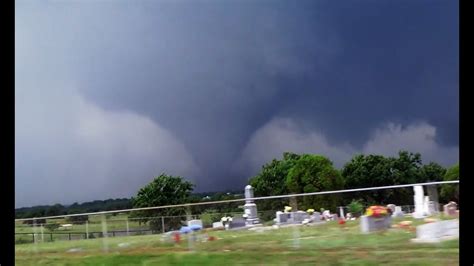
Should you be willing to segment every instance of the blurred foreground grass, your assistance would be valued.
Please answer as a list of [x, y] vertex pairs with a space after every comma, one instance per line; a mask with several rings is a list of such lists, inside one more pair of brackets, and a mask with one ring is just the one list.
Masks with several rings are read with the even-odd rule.
[[[402, 229], [391, 229], [384, 232], [361, 235], [358, 221], [348, 221], [344, 226], [331, 222], [315, 226], [273, 229], [261, 232], [245, 230], [235, 231], [220, 231], [208, 232], [207, 235], [217, 237], [217, 241], [195, 242], [192, 251], [189, 250], [187, 238], [183, 238], [180, 244], [164, 241], [161, 235], [118, 237], [107, 239], [108, 253], [103, 250], [104, 239], [97, 239], [49, 242], [45, 243], [16, 245], [15, 265], [222, 265], [364, 265], [459, 265], [459, 248], [458, 239], [435, 244], [416, 244], [409, 241], [415, 237], [415, 232]], [[76, 252], [69, 251], [76, 248]], [[413, 225], [421, 223], [417, 221]]]

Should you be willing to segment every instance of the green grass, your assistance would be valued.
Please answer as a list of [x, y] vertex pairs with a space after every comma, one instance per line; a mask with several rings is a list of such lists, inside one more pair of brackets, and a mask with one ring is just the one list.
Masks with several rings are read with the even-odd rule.
[[[128, 216], [125, 214], [118, 214], [120, 215], [112, 216], [107, 218], [107, 226], [108, 230], [126, 230], [126, 220]], [[89, 225], [88, 223], [89, 232], [102, 232], [101, 217], [99, 216], [92, 216], [92, 214], [89, 218]], [[74, 224], [71, 229], [64, 230], [57, 229], [52, 232], [67, 232], [76, 233], [78, 232], [82, 233], [86, 231], [86, 224]], [[31, 226], [25, 225], [20, 222], [15, 222], [15, 233], [33, 233], [33, 227]], [[142, 224], [141, 226], [136, 220], [129, 220], [129, 229], [138, 228], [142, 228], [146, 227]], [[48, 223], [70, 224], [71, 223], [63, 219], [49, 219]], [[47, 233], [51, 232], [48, 229], [44, 228], [44, 232]]]
[[[196, 242], [192, 251], [188, 250], [188, 242], [186, 238], [179, 244], [163, 241], [161, 235], [151, 235], [108, 238], [108, 253], [103, 248], [103, 239], [78, 240], [74, 241], [59, 241], [47, 243], [16, 245], [16, 265], [227, 265], [383, 265], [459, 265], [459, 245], [457, 240], [448, 241], [437, 244], [411, 244], [410, 239], [415, 237], [415, 233], [401, 229], [393, 229], [383, 232], [368, 234], [360, 234], [359, 221], [348, 221], [344, 227], [334, 222], [309, 227], [283, 228], [261, 232], [251, 231], [224, 231], [208, 232], [207, 234], [218, 238], [218, 240], [206, 242]], [[67, 251], [73, 248], [79, 248], [83, 251], [72, 253]], [[119, 247], [118, 243], [129, 243], [129, 247]], [[415, 225], [422, 221], [414, 221]], [[294, 237], [299, 238], [296, 243]]]
[[[71, 233], [73, 239], [81, 238], [85, 238], [86, 228], [86, 224], [75, 224], [70, 228], [66, 229], [60, 228], [51, 231], [46, 228], [43, 228], [44, 237], [44, 241], [48, 242], [51, 241], [51, 237], [50, 233], [53, 233], [53, 241], [64, 240], [68, 240], [69, 237], [67, 233]], [[33, 241], [32, 233], [34, 233], [34, 228], [31, 226], [23, 224], [20, 222], [15, 222], [15, 233], [22, 233], [15, 235], [16, 244], [29, 243]], [[107, 218], [107, 227], [108, 231], [126, 231], [126, 221], [128, 216], [125, 214], [119, 214]], [[102, 232], [101, 216], [90, 216], [88, 224], [88, 232]], [[149, 230], [149, 225], [139, 224], [137, 220], [128, 220], [129, 230]], [[71, 224], [64, 219], [51, 219], [47, 223]], [[37, 236], [40, 237], [40, 228], [36, 227]], [[27, 233], [29, 234], [22, 234]]]

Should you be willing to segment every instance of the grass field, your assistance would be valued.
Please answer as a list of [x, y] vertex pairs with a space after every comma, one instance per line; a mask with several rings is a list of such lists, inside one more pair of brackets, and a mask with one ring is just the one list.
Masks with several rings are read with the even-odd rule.
[[[118, 237], [107, 239], [108, 251], [103, 250], [103, 239], [95, 239], [71, 241], [60, 241], [35, 244], [16, 245], [15, 265], [227, 265], [383, 265], [459, 265], [459, 245], [457, 240], [448, 241], [437, 244], [411, 244], [410, 239], [415, 237], [415, 232], [402, 229], [391, 229], [384, 232], [361, 235], [358, 221], [348, 221], [344, 227], [333, 221], [315, 226], [274, 229], [262, 232], [245, 230], [239, 231], [222, 231], [206, 232], [210, 236], [215, 236], [218, 240], [203, 242], [195, 242], [191, 251], [185, 238], [179, 245], [169, 241], [164, 241], [161, 235]], [[120, 243], [127, 243], [127, 247], [119, 247]], [[81, 249], [76, 252], [68, 252], [72, 249]], [[420, 224], [416, 220], [413, 225]]]
[[[126, 227], [126, 222], [128, 215], [124, 214], [118, 214], [120, 215], [112, 216], [108, 217], [107, 222], [108, 229], [113, 230], [124, 230]], [[88, 226], [90, 231], [95, 231], [97, 232], [102, 231], [101, 222], [101, 216], [97, 216], [91, 215], [89, 218], [89, 222]], [[15, 222], [15, 233], [33, 233], [33, 229], [31, 226], [25, 225], [20, 222]], [[64, 231], [71, 232], [85, 232], [86, 228], [86, 224], [75, 224], [72, 228]], [[61, 219], [52, 219], [48, 220], [48, 223], [71, 224], [63, 218]], [[134, 228], [141, 227], [136, 220], [129, 220], [129, 227]], [[60, 229], [56, 229], [57, 233], [62, 231]], [[49, 232], [45, 227], [44, 231]]]
[[[66, 229], [60, 228], [51, 231], [46, 228], [43, 228], [44, 236], [44, 241], [51, 241], [51, 237], [48, 233], [53, 233], [53, 240], [61, 240], [59, 239], [68, 240], [68, 234], [58, 234], [61, 233], [71, 233], [74, 238], [85, 238], [84, 234], [86, 231], [86, 224], [75, 224], [70, 228]], [[127, 214], [118, 214], [120, 215], [112, 216], [107, 218], [107, 227], [108, 231], [125, 231], [127, 227]], [[20, 222], [15, 222], [15, 233], [29, 233], [28, 235], [22, 234], [16, 234], [15, 237], [16, 243], [23, 243], [32, 242], [32, 237], [31, 233], [35, 233], [33, 227], [23, 224]], [[101, 216], [91, 216], [90, 215], [88, 225], [88, 232], [102, 232]], [[149, 230], [149, 225], [140, 224], [135, 220], [129, 220], [128, 222], [129, 230]], [[48, 223], [71, 224], [64, 219], [52, 219], [47, 221]], [[40, 236], [40, 229], [38, 225], [36, 228], [36, 233]]]

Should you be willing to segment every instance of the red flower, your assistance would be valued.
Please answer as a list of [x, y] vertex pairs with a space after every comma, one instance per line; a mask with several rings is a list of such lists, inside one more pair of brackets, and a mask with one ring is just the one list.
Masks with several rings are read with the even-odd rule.
[[179, 233], [175, 233], [174, 235], [174, 239], [176, 243], [179, 243], [180, 241], [180, 234]]
[[340, 218], [342, 219], [339, 219], [338, 223], [341, 225], [345, 224], [346, 223], [344, 219]]

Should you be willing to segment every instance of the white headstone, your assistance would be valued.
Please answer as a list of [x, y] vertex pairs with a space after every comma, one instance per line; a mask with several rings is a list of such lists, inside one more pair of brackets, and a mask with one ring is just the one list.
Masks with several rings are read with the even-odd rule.
[[190, 226], [197, 225], [201, 227], [202, 229], [203, 225], [202, 220], [191, 220], [187, 222], [187, 225]]
[[425, 215], [424, 208], [425, 210], [424, 201], [425, 199], [424, 194], [423, 187], [419, 185], [412, 187], [414, 188], [415, 196], [414, 194], [415, 212], [413, 213], [413, 217], [416, 218], [422, 218], [426, 217]]
[[224, 226], [222, 222], [214, 222], [212, 225], [213, 228], [223, 228]]
[[253, 190], [253, 189], [251, 185], [247, 185], [245, 188], [245, 194], [246, 202], [244, 206], [244, 212], [247, 216], [246, 220], [246, 224], [249, 225], [259, 224], [259, 219], [257, 215], [257, 208], [255, 203], [250, 199], [254, 197]]
[[404, 217], [404, 213], [401, 208], [401, 206], [395, 206], [395, 211], [393, 212], [392, 217], [396, 218], [399, 217]]
[[411, 240], [417, 242], [429, 243], [430, 242], [438, 242], [449, 239], [454, 239], [459, 237], [459, 222], [456, 218], [455, 220], [448, 220], [435, 222], [421, 225], [417, 227], [416, 232], [417, 230], [416, 236], [417, 235], [416, 239]]
[[429, 204], [429, 196], [425, 196], [424, 198], [423, 205], [424, 206], [423, 211], [424, 215], [432, 215], [431, 211], [430, 213]]

